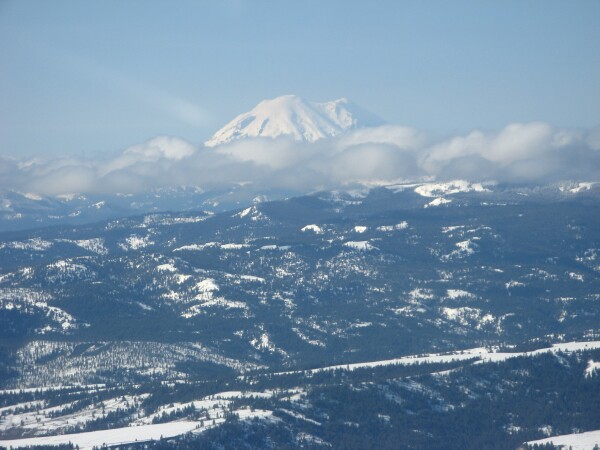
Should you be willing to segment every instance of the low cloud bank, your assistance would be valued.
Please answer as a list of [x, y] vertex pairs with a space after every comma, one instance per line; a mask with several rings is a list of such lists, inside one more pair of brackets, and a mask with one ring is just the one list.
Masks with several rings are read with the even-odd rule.
[[339, 137], [308, 144], [286, 139], [249, 139], [211, 148], [195, 145], [175, 137], [158, 137], [103, 159], [56, 158], [52, 159], [35, 158], [25, 161], [0, 157], [0, 190], [16, 190], [50, 196], [71, 193], [133, 193], [155, 188], [179, 185], [195, 185], [207, 189], [223, 187], [236, 183], [252, 183], [255, 188], [311, 190], [342, 187], [354, 183], [389, 183], [427, 178], [442, 180], [461, 178], [471, 181], [528, 182], [534, 183], [567, 180], [600, 180], [600, 127], [584, 131], [559, 129], [541, 122], [511, 124], [497, 132], [474, 131], [464, 135], [433, 141], [423, 134], [411, 128], [390, 125], [356, 130]]

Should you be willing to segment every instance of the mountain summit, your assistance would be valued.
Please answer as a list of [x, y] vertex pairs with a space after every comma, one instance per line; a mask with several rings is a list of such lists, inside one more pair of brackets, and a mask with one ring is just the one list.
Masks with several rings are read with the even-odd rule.
[[204, 145], [211, 147], [245, 138], [264, 137], [276, 138], [286, 136], [298, 141], [313, 142], [323, 138], [331, 137], [355, 128], [380, 125], [384, 123], [381, 119], [344, 98], [323, 103], [309, 102], [296, 95], [285, 95], [269, 100], [264, 100], [251, 110], [238, 116], [218, 131]]

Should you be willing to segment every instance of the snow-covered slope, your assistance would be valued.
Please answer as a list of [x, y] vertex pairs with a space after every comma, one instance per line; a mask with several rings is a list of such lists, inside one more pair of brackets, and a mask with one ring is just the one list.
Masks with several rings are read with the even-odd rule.
[[237, 140], [252, 137], [265, 137], [274, 138], [282, 136], [287, 136], [299, 141], [313, 142], [323, 138], [334, 136], [348, 130], [360, 127], [382, 125], [383, 121], [374, 115], [366, 111], [344, 98], [323, 103], [308, 102], [295, 95], [284, 95], [271, 100], [264, 100], [251, 110], [238, 116], [218, 131], [204, 144], [211, 147]]
[[600, 445], [600, 430], [585, 432], [566, 435], [554, 436], [547, 438], [528, 442], [529, 446], [535, 444], [542, 445], [550, 443], [561, 448], [568, 448], [574, 450], [593, 450], [596, 445]]

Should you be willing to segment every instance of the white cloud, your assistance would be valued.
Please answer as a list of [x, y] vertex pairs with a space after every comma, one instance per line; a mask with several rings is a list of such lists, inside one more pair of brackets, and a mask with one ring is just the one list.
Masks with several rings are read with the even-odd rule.
[[215, 151], [222, 155], [230, 157], [235, 161], [248, 162], [252, 162], [258, 165], [268, 166], [272, 169], [279, 169], [291, 166], [307, 160], [313, 157], [317, 154], [318, 144], [313, 145], [302, 143], [286, 138], [254, 138], [250, 139], [241, 140], [215, 147]]
[[586, 137], [586, 141], [590, 148], [594, 150], [600, 150], [600, 126], [598, 126], [588, 132]]
[[99, 170], [101, 177], [114, 171], [137, 165], [144, 163], [151, 163], [171, 161], [179, 161], [192, 155], [196, 151], [193, 145], [181, 139], [172, 137], [161, 136], [153, 139], [143, 144], [136, 145], [128, 148], [119, 156], [103, 165]]
[[362, 144], [392, 144], [403, 150], [416, 150], [423, 147], [426, 142], [426, 138], [423, 134], [412, 128], [394, 125], [383, 125], [383, 126], [358, 129], [346, 134], [341, 135], [337, 140], [337, 145], [341, 148]]
[[511, 124], [497, 133], [485, 133], [481, 131], [474, 131], [465, 136], [457, 136], [438, 143], [421, 151], [421, 165], [430, 175], [448, 177], [460, 176], [469, 179], [480, 179], [492, 178], [504, 181], [538, 181], [600, 176], [600, 168], [589, 144], [582, 133], [554, 128], [541, 122]]
[[93, 80], [101, 86], [106, 86], [147, 105], [171, 117], [193, 126], [206, 126], [209, 122], [209, 113], [202, 107], [188, 100], [154, 86], [137, 77], [122, 72], [86, 56], [68, 52], [63, 49], [53, 47], [36, 41], [35, 45], [42, 54], [51, 56], [56, 59], [57, 63], [88, 79]]
[[26, 182], [27, 190], [33, 192], [43, 195], [48, 196], [77, 192], [94, 192], [97, 188], [97, 179], [94, 170], [89, 168], [84, 165], [66, 165], [51, 171], [45, 171], [45, 173]]
[[557, 133], [548, 124], [537, 122], [524, 124], [518, 123], [508, 125], [496, 135], [488, 139], [490, 144], [482, 149], [483, 153], [482, 155], [491, 161], [501, 164], [510, 164], [511, 162], [524, 160], [541, 155], [544, 152], [552, 148], [554, 137]]
[[353, 182], [367, 182], [374, 179], [392, 182], [402, 179], [415, 179], [420, 177], [424, 174], [418, 167], [414, 154], [390, 144], [370, 143], [365, 143], [347, 148], [333, 156], [325, 167], [325, 174], [342, 184]]
[[66, 158], [48, 159], [36, 158], [24, 161], [0, 157], [0, 189], [14, 189], [46, 195], [80, 192], [137, 192], [153, 188], [177, 185], [195, 185], [206, 189], [250, 182], [254, 189], [290, 189], [305, 191], [338, 187], [357, 182], [371, 184], [428, 178], [533, 182], [564, 180], [600, 180], [600, 127], [586, 132], [558, 129], [541, 122], [512, 124], [497, 132], [474, 131], [429, 144], [427, 137], [415, 130], [405, 127], [387, 126], [357, 130], [339, 137], [308, 144], [285, 139], [248, 139], [213, 148], [197, 146], [178, 138], [158, 137], [101, 160]]

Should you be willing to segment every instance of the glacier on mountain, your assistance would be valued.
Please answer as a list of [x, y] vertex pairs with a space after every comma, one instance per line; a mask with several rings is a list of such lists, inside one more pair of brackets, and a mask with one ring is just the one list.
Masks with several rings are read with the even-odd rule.
[[313, 142], [324, 138], [332, 137], [355, 128], [381, 125], [385, 123], [379, 118], [356, 105], [344, 98], [323, 103], [309, 102], [296, 95], [285, 95], [272, 99], [263, 101], [251, 110], [239, 115], [214, 134], [204, 145], [212, 147], [241, 139], [261, 137], [267, 138], [289, 137], [296, 141]]

